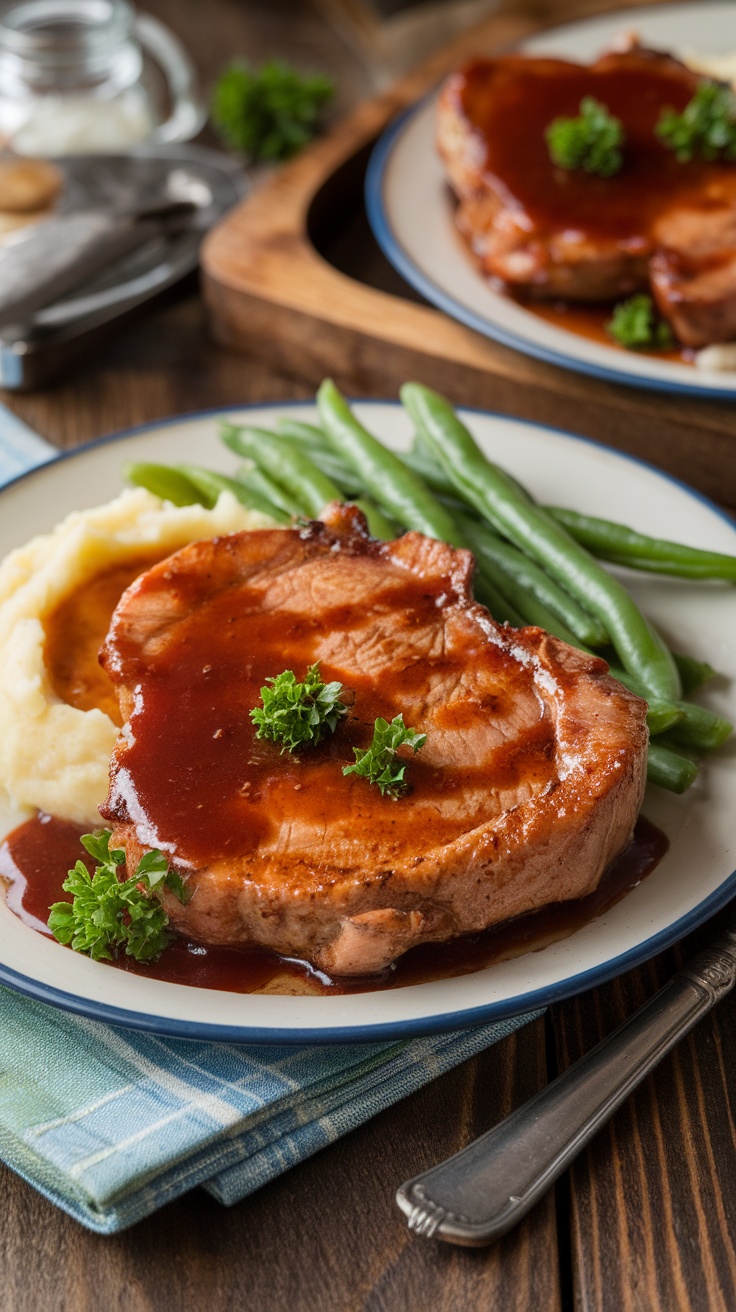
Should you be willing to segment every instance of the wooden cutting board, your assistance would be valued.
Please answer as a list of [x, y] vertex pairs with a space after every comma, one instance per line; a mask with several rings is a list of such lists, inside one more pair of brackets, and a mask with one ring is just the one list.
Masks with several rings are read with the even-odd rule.
[[[606, 11], [611, 0], [508, 0], [493, 15], [442, 50], [384, 94], [366, 102], [235, 209], [207, 236], [202, 253], [203, 290], [210, 329], [219, 344], [263, 361], [316, 385], [327, 374], [351, 394], [393, 397], [402, 381], [411, 378], [432, 384], [457, 403], [492, 409], [573, 431], [649, 460], [732, 508], [736, 508], [736, 406], [727, 402], [655, 393], [592, 378], [535, 360], [485, 338], [424, 303], [386, 262], [369, 231], [362, 200], [364, 171], [373, 143], [394, 115], [432, 88], [438, 80], [470, 54], [501, 49], [548, 26]], [[635, 26], [635, 13], [622, 13], [622, 26]]]

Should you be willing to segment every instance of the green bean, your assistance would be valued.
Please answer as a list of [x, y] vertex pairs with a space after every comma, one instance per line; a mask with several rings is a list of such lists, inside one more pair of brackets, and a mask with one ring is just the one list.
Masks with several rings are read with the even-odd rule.
[[[319, 467], [333, 479], [353, 500], [360, 492], [360, 479], [353, 468], [338, 455], [321, 429], [309, 424], [287, 418], [276, 421], [279, 436], [307, 450]], [[401, 460], [421, 476], [431, 489], [441, 495], [446, 495], [458, 505], [462, 505], [451, 484], [437, 468], [435, 462], [420, 457], [416, 460], [410, 451], [401, 453]]]
[[715, 677], [716, 672], [710, 664], [696, 659], [685, 654], [674, 652], [673, 656], [681, 677], [683, 692], [686, 696], [706, 682]]
[[719, 579], [736, 582], [736, 556], [702, 550], [679, 543], [647, 536], [620, 524], [561, 508], [547, 506], [545, 511], [563, 525], [574, 538], [596, 556], [635, 568], [673, 574], [679, 577]]
[[308, 454], [274, 433], [250, 428], [224, 427], [221, 432], [222, 441], [238, 454], [252, 459], [260, 468], [289, 492], [298, 500], [305, 513], [316, 518], [330, 501], [344, 499], [340, 488], [320, 470]]
[[447, 401], [419, 384], [406, 384], [401, 390], [401, 398], [415, 423], [424, 430], [436, 457], [455, 484], [506, 537], [541, 564], [573, 595], [606, 626], [623, 667], [640, 677], [650, 694], [663, 700], [677, 700], [680, 694], [680, 678], [670, 651], [620, 583], [606, 572], [559, 524], [523, 495], [517, 484], [486, 459]]
[[374, 438], [354, 417], [347, 403], [331, 380], [325, 380], [318, 389], [317, 400], [322, 424], [333, 447], [355, 470], [370, 495], [401, 525], [457, 546], [466, 546], [466, 541], [449, 512], [439, 503], [422, 478], [404, 464], [400, 458]]
[[700, 564], [693, 564], [689, 565], [673, 561], [662, 560], [658, 561], [625, 555], [620, 555], [612, 551], [597, 551], [593, 553], [600, 559], [640, 572], [653, 573], [686, 580], [713, 580], [726, 581], [725, 576], [716, 574], [711, 567]]
[[651, 698], [639, 680], [630, 675], [625, 671], [612, 665], [609, 669], [609, 673], [631, 691], [647, 702], [647, 721], [651, 736], [657, 736], [667, 731], [682, 721], [686, 714], [686, 709], [690, 704], [682, 702], [673, 702]]
[[[681, 745], [701, 750], [714, 750], [725, 742], [733, 730], [733, 724], [709, 709], [688, 701], [675, 700], [672, 704], [680, 713], [677, 723], [671, 730]], [[649, 702], [649, 694], [641, 681], [626, 671], [610, 666], [610, 673], [633, 692]]]
[[487, 608], [495, 620], [501, 624], [506, 623], [516, 628], [524, 627], [527, 622], [526, 618], [520, 614], [514, 605], [499, 588], [499, 581], [497, 575], [492, 575], [479, 565], [473, 584], [474, 599]]
[[298, 441], [308, 447], [318, 450], [322, 447], [328, 445], [323, 431], [319, 426], [288, 416], [283, 416], [277, 420], [277, 431], [280, 436]]
[[178, 506], [199, 504], [211, 507], [216, 499], [204, 494], [184, 473], [170, 466], [147, 462], [133, 462], [124, 465], [124, 475], [129, 482], [145, 488], [153, 494]]
[[[351, 499], [356, 499], [360, 491], [360, 479], [353, 468], [341, 458], [330, 444], [322, 429], [310, 424], [288, 418], [277, 420], [277, 434], [300, 447], [305, 448], [319, 467], [340, 486]], [[451, 484], [438, 469], [435, 462], [420, 456], [416, 460], [412, 451], [402, 453], [401, 460], [421, 476], [432, 490], [453, 500], [456, 505], [462, 505]]]
[[[422, 433], [421, 429], [417, 428], [410, 450], [403, 457], [413, 467], [424, 476], [429, 485], [440, 494], [457, 499], [460, 494], [459, 489], [449, 480], [436, 460], [428, 439]], [[518, 489], [522, 496], [536, 504], [535, 499], [526, 487], [513, 476], [508, 470], [504, 470], [504, 475], [508, 482]], [[477, 507], [466, 499], [465, 503], [474, 514], [478, 514]]]
[[354, 471], [345, 462], [341, 460], [327, 444], [322, 448], [316, 448], [300, 442], [298, 438], [287, 435], [282, 438], [296, 449], [305, 450], [319, 468], [340, 487], [346, 498], [354, 499], [361, 495], [361, 481]]
[[322, 429], [312, 424], [286, 417], [277, 421], [277, 432], [280, 437], [307, 452], [321, 469], [338, 484], [350, 499], [354, 500], [360, 496], [362, 490], [360, 480], [354, 469], [337, 454]]
[[176, 466], [176, 471], [190, 480], [203, 496], [208, 498], [208, 505], [214, 505], [221, 492], [228, 489], [239, 502], [248, 508], [268, 516], [279, 523], [289, 523], [292, 516], [275, 505], [257, 491], [240, 481], [202, 467], [186, 464]]
[[304, 515], [304, 509], [300, 502], [287, 492], [266, 473], [251, 461], [246, 461], [239, 466], [236, 472], [236, 479], [249, 487], [286, 513], [290, 517], [299, 517]]
[[647, 724], [652, 737], [661, 735], [671, 729], [680, 722], [684, 714], [681, 708], [673, 703], [652, 700], [647, 703]]
[[[536, 564], [515, 547], [504, 541], [487, 526], [458, 513], [456, 517], [474, 552], [490, 568], [499, 570], [505, 580], [513, 581], [513, 587], [506, 587], [507, 594], [528, 621], [546, 628], [574, 646], [580, 642], [592, 647], [599, 647], [608, 643], [608, 635], [603, 625], [588, 613]], [[551, 617], [553, 622], [562, 622], [564, 633], [544, 622], [543, 616]]]
[[649, 743], [647, 774], [648, 781], [675, 793], [683, 793], [693, 784], [699, 772], [697, 763], [681, 755], [658, 743]]
[[[417, 473], [422, 477], [427, 484], [437, 495], [451, 499], [458, 500], [458, 491], [452, 482], [444, 473], [424, 444], [420, 444], [416, 437], [410, 449], [402, 454], [402, 459]], [[460, 497], [460, 502], [475, 512], [475, 507]]]
[[687, 708], [680, 720], [671, 730], [672, 740], [680, 745], [706, 751], [716, 750], [725, 743], [733, 731], [733, 724], [725, 718], [706, 708], [694, 703], [680, 703]]
[[365, 516], [371, 535], [375, 538], [388, 541], [393, 539], [397, 536], [395, 526], [384, 516], [382, 512], [370, 499], [361, 497], [352, 502], [362, 511]]

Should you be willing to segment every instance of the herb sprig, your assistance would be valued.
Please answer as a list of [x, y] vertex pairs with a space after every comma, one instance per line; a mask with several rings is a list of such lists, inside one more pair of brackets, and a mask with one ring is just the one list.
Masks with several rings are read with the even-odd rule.
[[347, 712], [347, 706], [341, 699], [343, 685], [336, 681], [326, 683], [321, 679], [319, 662], [309, 667], [303, 682], [298, 682], [293, 671], [287, 669], [277, 676], [267, 679], [267, 685], [260, 689], [262, 706], [251, 709], [250, 716], [256, 727], [256, 738], [264, 738], [282, 745], [282, 751], [294, 751], [305, 746], [314, 746], [335, 730], [339, 721]]
[[704, 79], [699, 84], [692, 98], [680, 114], [671, 108], [663, 109], [655, 129], [657, 136], [663, 144], [674, 152], [679, 161], [686, 162], [698, 157], [710, 161], [718, 159], [736, 160], [736, 96], [728, 85]]
[[150, 894], [162, 885], [170, 889], [183, 904], [188, 899], [180, 876], [169, 869], [165, 857], [157, 850], [150, 851], [142, 857], [133, 876], [122, 882], [118, 877], [118, 868], [125, 864], [125, 853], [119, 849], [110, 849], [111, 831], [105, 831], [81, 837], [82, 845], [98, 864], [92, 875], [80, 858], [61, 886], [74, 896], [72, 902], [58, 901], [51, 906], [48, 925], [57, 940], [97, 960], [111, 960], [124, 948], [126, 954], [141, 962], [154, 961], [172, 939], [167, 929], [169, 919], [160, 902]]
[[321, 111], [335, 93], [331, 80], [322, 75], [302, 76], [285, 62], [273, 59], [256, 69], [243, 60], [233, 62], [221, 75], [214, 89], [211, 107], [212, 122], [228, 145], [243, 152], [251, 162], [284, 160], [295, 154], [315, 135]]
[[557, 166], [569, 170], [581, 169], [586, 172], [604, 177], [610, 177], [619, 171], [623, 162], [622, 148], [625, 138], [623, 126], [620, 120], [611, 114], [606, 106], [591, 96], [585, 96], [580, 103], [580, 113], [576, 118], [558, 117], [547, 127], [545, 135], [551, 159]]
[[375, 720], [373, 738], [369, 747], [365, 750], [354, 748], [355, 763], [343, 768], [343, 775], [354, 774], [368, 779], [369, 783], [377, 785], [383, 795], [388, 795], [396, 799], [407, 789], [406, 773], [407, 762], [397, 756], [400, 746], [409, 746], [416, 754], [426, 743], [426, 734], [416, 732], [404, 725], [403, 714], [398, 714], [390, 723], [380, 717]]
[[630, 350], [656, 349], [663, 350], [673, 347], [674, 339], [670, 326], [659, 317], [652, 297], [645, 293], [639, 293], [618, 304], [614, 308], [611, 320], [606, 325], [607, 333], [621, 345]]

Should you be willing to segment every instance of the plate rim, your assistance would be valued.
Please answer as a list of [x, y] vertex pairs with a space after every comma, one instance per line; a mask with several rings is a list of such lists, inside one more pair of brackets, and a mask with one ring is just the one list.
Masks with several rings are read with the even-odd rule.
[[555, 984], [543, 986], [531, 992], [457, 1012], [445, 1012], [427, 1017], [327, 1029], [314, 1027], [295, 1030], [287, 1027], [259, 1027], [220, 1025], [210, 1022], [158, 1017], [94, 1001], [36, 981], [0, 964], [0, 984], [34, 1000], [94, 1021], [161, 1036], [201, 1041], [215, 1041], [267, 1046], [286, 1044], [326, 1046], [335, 1043], [379, 1042], [420, 1037], [477, 1027], [520, 1016], [538, 1014], [548, 1007], [606, 983], [654, 957], [696, 929], [729, 902], [736, 891], [736, 874], [735, 870], [714, 893], [673, 924], [600, 967], [592, 967]]
[[[88, 1019], [165, 1037], [261, 1045], [354, 1043], [392, 1041], [470, 1028], [534, 1012], [603, 984], [650, 959], [704, 923], [736, 895], [736, 869], [702, 901], [677, 920], [614, 957], [563, 979], [513, 996], [463, 1009], [420, 1017], [358, 1025], [285, 1027], [219, 1024], [136, 1011], [106, 1003], [37, 980], [0, 962], [0, 984], [32, 999]], [[271, 410], [275, 412], [315, 405], [306, 398], [211, 407], [142, 423], [99, 437], [34, 465], [0, 487], [0, 502], [9, 491], [61, 463], [84, 456], [88, 452], [163, 428], [214, 418], [227, 413]], [[461, 412], [553, 434], [593, 448], [651, 472], [699, 502], [736, 532], [732, 517], [703, 493], [648, 461], [585, 436], [547, 424], [477, 407], [461, 406]], [[350, 398], [351, 404], [400, 408], [400, 403], [392, 398]]]
[[[444, 77], [428, 92], [397, 115], [382, 132], [372, 150], [366, 170], [364, 189], [364, 203], [371, 231], [384, 255], [404, 279], [430, 303], [453, 319], [483, 336], [527, 355], [575, 373], [580, 373], [613, 383], [619, 383], [649, 391], [695, 397], [706, 400], [736, 400], [736, 373], [730, 386], [706, 386], [675, 379], [663, 379], [629, 372], [625, 366], [620, 369], [569, 355], [565, 351], [533, 341], [479, 314], [444, 290], [418, 265], [394, 232], [384, 194], [386, 172], [397, 141], [414, 118], [420, 115], [436, 96]], [[588, 17], [596, 19], [643, 12], [639, 6], [626, 6], [622, 11], [613, 9]], [[585, 18], [544, 27], [539, 36], [583, 25]], [[694, 0], [675, 0], [675, 3], [644, 7], [658, 10], [695, 8]], [[503, 47], [504, 51], [520, 48], [525, 42], [519, 41]], [[731, 0], [718, 0], [725, 6]]]

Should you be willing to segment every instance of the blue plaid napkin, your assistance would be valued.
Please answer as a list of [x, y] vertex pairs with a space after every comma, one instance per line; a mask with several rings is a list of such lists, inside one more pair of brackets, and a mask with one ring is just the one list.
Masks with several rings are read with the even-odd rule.
[[[202, 1185], [221, 1202], [232, 1204], [393, 1103], [519, 1028], [531, 1015], [446, 1034], [400, 1042], [330, 1046], [245, 1046], [169, 1039], [104, 1025], [63, 1012], [0, 988], [0, 1157], [39, 1191], [90, 1229], [109, 1234], [131, 1225], [195, 1186]], [[0, 405], [0, 484], [53, 456], [56, 452]]]
[[46, 462], [55, 457], [58, 453], [53, 446], [40, 437], [8, 409], [0, 404], [0, 486], [28, 470]]
[[32, 1185], [90, 1229], [109, 1234], [129, 1226], [199, 1184], [224, 1203], [233, 1204], [385, 1108], [517, 1029], [531, 1017], [525, 1016], [463, 1031], [396, 1043], [320, 1046], [244, 1046], [169, 1039], [103, 1025], [65, 1013], [0, 989], [0, 1157]]

